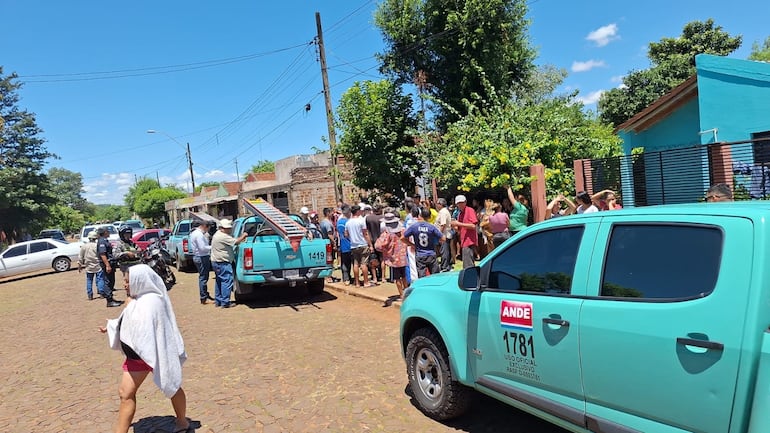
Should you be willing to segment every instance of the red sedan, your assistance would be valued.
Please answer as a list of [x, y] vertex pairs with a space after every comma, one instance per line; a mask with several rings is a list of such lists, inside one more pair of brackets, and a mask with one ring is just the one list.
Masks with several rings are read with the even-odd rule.
[[154, 239], [161, 238], [167, 238], [170, 234], [172, 230], [166, 229], [147, 229], [136, 232], [132, 237], [132, 241], [136, 244], [137, 248], [144, 250]]

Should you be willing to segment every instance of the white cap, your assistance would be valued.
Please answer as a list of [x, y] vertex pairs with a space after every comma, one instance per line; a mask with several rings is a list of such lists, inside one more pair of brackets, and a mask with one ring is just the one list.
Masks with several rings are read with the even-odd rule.
[[455, 199], [455, 204], [457, 204], [461, 202], [467, 202], [466, 197], [463, 195], [457, 195]]
[[224, 228], [232, 228], [232, 221], [229, 219], [223, 219], [219, 221], [219, 227]]
[[301, 207], [300, 212], [300, 213], [304, 214], [308, 214], [309, 212], [309, 211], [308, 207], [305, 206]]

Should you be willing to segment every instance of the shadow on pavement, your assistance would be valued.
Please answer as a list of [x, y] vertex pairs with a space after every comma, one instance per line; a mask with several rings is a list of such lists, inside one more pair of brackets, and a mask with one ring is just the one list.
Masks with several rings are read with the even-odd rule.
[[[516, 431], [525, 432], [552, 433], [568, 433], [567, 431], [527, 413], [503, 403], [479, 392], [473, 392], [474, 399], [467, 413], [457, 418], [439, 422], [454, 429], [471, 433], [495, 433]], [[412, 405], [419, 410], [413, 393], [407, 383], [403, 392], [408, 396]]]
[[304, 307], [311, 306], [319, 309], [322, 308], [315, 304], [336, 300], [337, 296], [325, 291], [317, 295], [310, 295], [305, 287], [298, 286], [291, 288], [275, 288], [271, 289], [267, 288], [250, 295], [246, 300], [237, 302], [238, 304], [253, 309], [281, 307], [289, 307], [299, 312], [299, 307]]
[[[150, 417], [143, 418], [133, 423], [133, 433], [170, 433], [174, 432], [175, 424], [175, 417], [171, 416], [152, 416]], [[189, 420], [191, 428], [187, 431], [192, 432], [201, 427], [201, 421]]]

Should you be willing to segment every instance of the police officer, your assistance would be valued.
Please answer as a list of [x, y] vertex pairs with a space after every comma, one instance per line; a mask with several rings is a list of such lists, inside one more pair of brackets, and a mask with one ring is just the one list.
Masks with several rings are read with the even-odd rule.
[[114, 256], [117, 260], [124, 275], [126, 267], [141, 263], [141, 258], [139, 250], [132, 240], [133, 232], [132, 227], [124, 225], [118, 229], [120, 239], [113, 252]]
[[104, 225], [96, 230], [99, 237], [97, 245], [97, 253], [99, 257], [101, 267], [104, 278], [104, 287], [103, 289], [107, 304], [107, 307], [118, 307], [124, 303], [121, 301], [117, 301], [113, 298], [113, 294], [115, 282], [115, 270], [116, 262], [113, 257], [113, 248], [108, 238], [110, 233]]

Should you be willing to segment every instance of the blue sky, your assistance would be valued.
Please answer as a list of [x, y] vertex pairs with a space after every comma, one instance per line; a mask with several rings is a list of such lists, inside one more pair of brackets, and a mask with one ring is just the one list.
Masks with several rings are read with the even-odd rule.
[[[174, 183], [189, 190], [189, 175], [184, 147], [190, 143], [196, 182], [234, 180], [242, 174], [259, 160], [275, 160], [328, 147], [321, 138], [328, 135], [316, 47], [310, 44], [316, 34], [315, 12], [321, 12], [333, 103], [357, 80], [379, 79], [374, 54], [385, 49], [372, 17], [378, 1], [303, 0], [202, 2], [137, 0], [130, 2], [3, 0], [2, 53], [0, 61], [4, 74], [17, 73], [24, 85], [19, 92], [21, 107], [36, 114], [49, 150], [61, 157], [48, 164], [83, 174], [86, 198], [95, 203], [122, 203], [125, 192], [137, 177], [159, 177], [162, 184]], [[601, 91], [618, 86], [620, 78], [630, 70], [649, 67], [645, 52], [649, 42], [679, 35], [686, 22], [712, 18], [730, 34], [743, 36], [744, 44], [732, 57], [747, 58], [753, 42], [762, 41], [770, 34], [765, 21], [770, 15], [768, 0], [679, 0], [635, 2], [588, 0], [530, 0], [530, 39], [539, 52], [537, 64], [551, 64], [570, 71], [561, 90], [580, 90], [579, 96], [591, 110]]]

